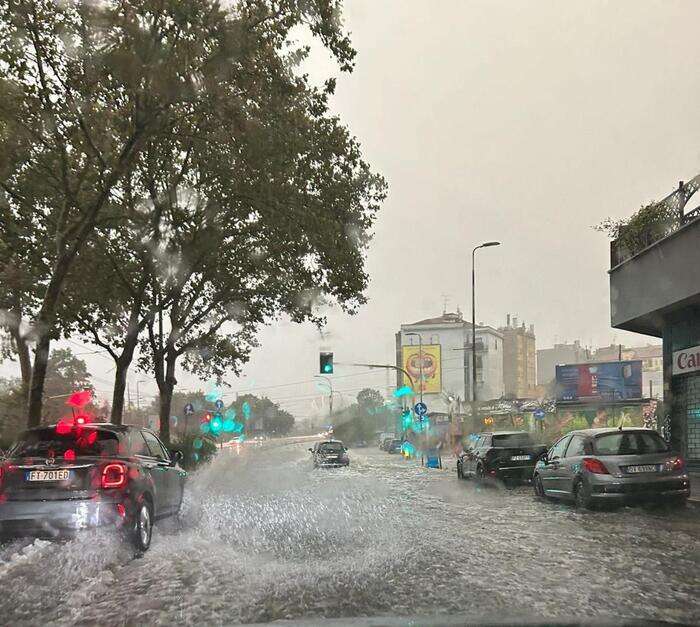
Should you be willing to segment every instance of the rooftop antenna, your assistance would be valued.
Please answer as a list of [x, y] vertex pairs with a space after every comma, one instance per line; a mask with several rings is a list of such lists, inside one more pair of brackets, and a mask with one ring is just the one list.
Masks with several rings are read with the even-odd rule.
[[443, 300], [443, 315], [447, 313], [447, 309], [450, 298], [450, 294], [441, 294], [441, 296]]

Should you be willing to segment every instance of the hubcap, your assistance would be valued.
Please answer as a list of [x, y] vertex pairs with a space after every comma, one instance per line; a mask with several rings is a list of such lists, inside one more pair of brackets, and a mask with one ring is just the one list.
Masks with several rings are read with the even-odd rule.
[[148, 543], [150, 535], [150, 514], [147, 506], [143, 505], [140, 510], [139, 521], [141, 540], [144, 546]]

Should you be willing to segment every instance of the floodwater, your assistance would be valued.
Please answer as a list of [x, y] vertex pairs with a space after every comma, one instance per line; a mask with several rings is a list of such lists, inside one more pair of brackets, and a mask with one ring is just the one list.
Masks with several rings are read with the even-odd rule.
[[240, 455], [224, 450], [210, 466], [191, 476], [181, 519], [157, 524], [151, 549], [138, 558], [112, 534], [92, 531], [66, 542], [16, 541], [0, 548], [0, 621], [5, 624], [96, 624], [105, 625], [254, 623], [288, 619], [316, 622], [325, 617], [468, 615], [493, 619], [512, 617], [584, 619], [628, 618], [700, 623], [700, 515], [696, 508], [673, 511], [626, 508], [612, 512], [577, 511], [568, 506], [535, 501], [529, 488], [487, 489], [456, 479], [453, 461], [446, 470], [426, 470], [417, 463], [370, 448], [351, 450], [351, 468], [313, 470], [305, 444], [275, 444], [259, 448], [248, 448]]

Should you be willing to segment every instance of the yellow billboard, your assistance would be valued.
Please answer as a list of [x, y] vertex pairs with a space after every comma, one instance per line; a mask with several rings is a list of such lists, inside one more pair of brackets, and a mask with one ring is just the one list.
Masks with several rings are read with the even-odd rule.
[[[439, 344], [432, 345], [423, 345], [422, 348], [416, 345], [406, 346], [402, 346], [402, 368], [406, 370], [412, 378], [414, 383], [414, 392], [419, 393], [422, 389], [423, 393], [441, 393], [441, 348]], [[408, 384], [411, 382], [404, 382]]]

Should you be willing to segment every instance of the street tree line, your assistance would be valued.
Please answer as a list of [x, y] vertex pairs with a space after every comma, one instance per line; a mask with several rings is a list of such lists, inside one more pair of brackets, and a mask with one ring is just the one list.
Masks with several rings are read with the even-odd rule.
[[329, 108], [335, 79], [316, 87], [300, 67], [310, 50], [293, 39], [303, 28], [336, 59], [340, 71], [352, 71], [355, 52], [341, 25], [339, 0], [243, 0], [225, 5], [211, 0], [135, 0], [57, 3], [52, 0], [0, 1], [0, 323], [6, 335], [5, 353], [19, 362], [28, 426], [41, 423], [51, 342], [76, 335], [102, 349], [114, 362], [114, 386], [110, 419], [122, 422], [127, 375], [131, 367], [152, 375], [158, 386], [161, 436], [167, 441], [178, 366], [204, 379], [223, 380], [227, 373], [237, 373], [256, 343], [257, 328], [282, 315], [323, 324], [318, 304], [335, 303], [351, 314], [363, 303], [368, 279], [363, 264], [375, 214], [386, 193], [386, 182], [364, 162], [358, 142]]

